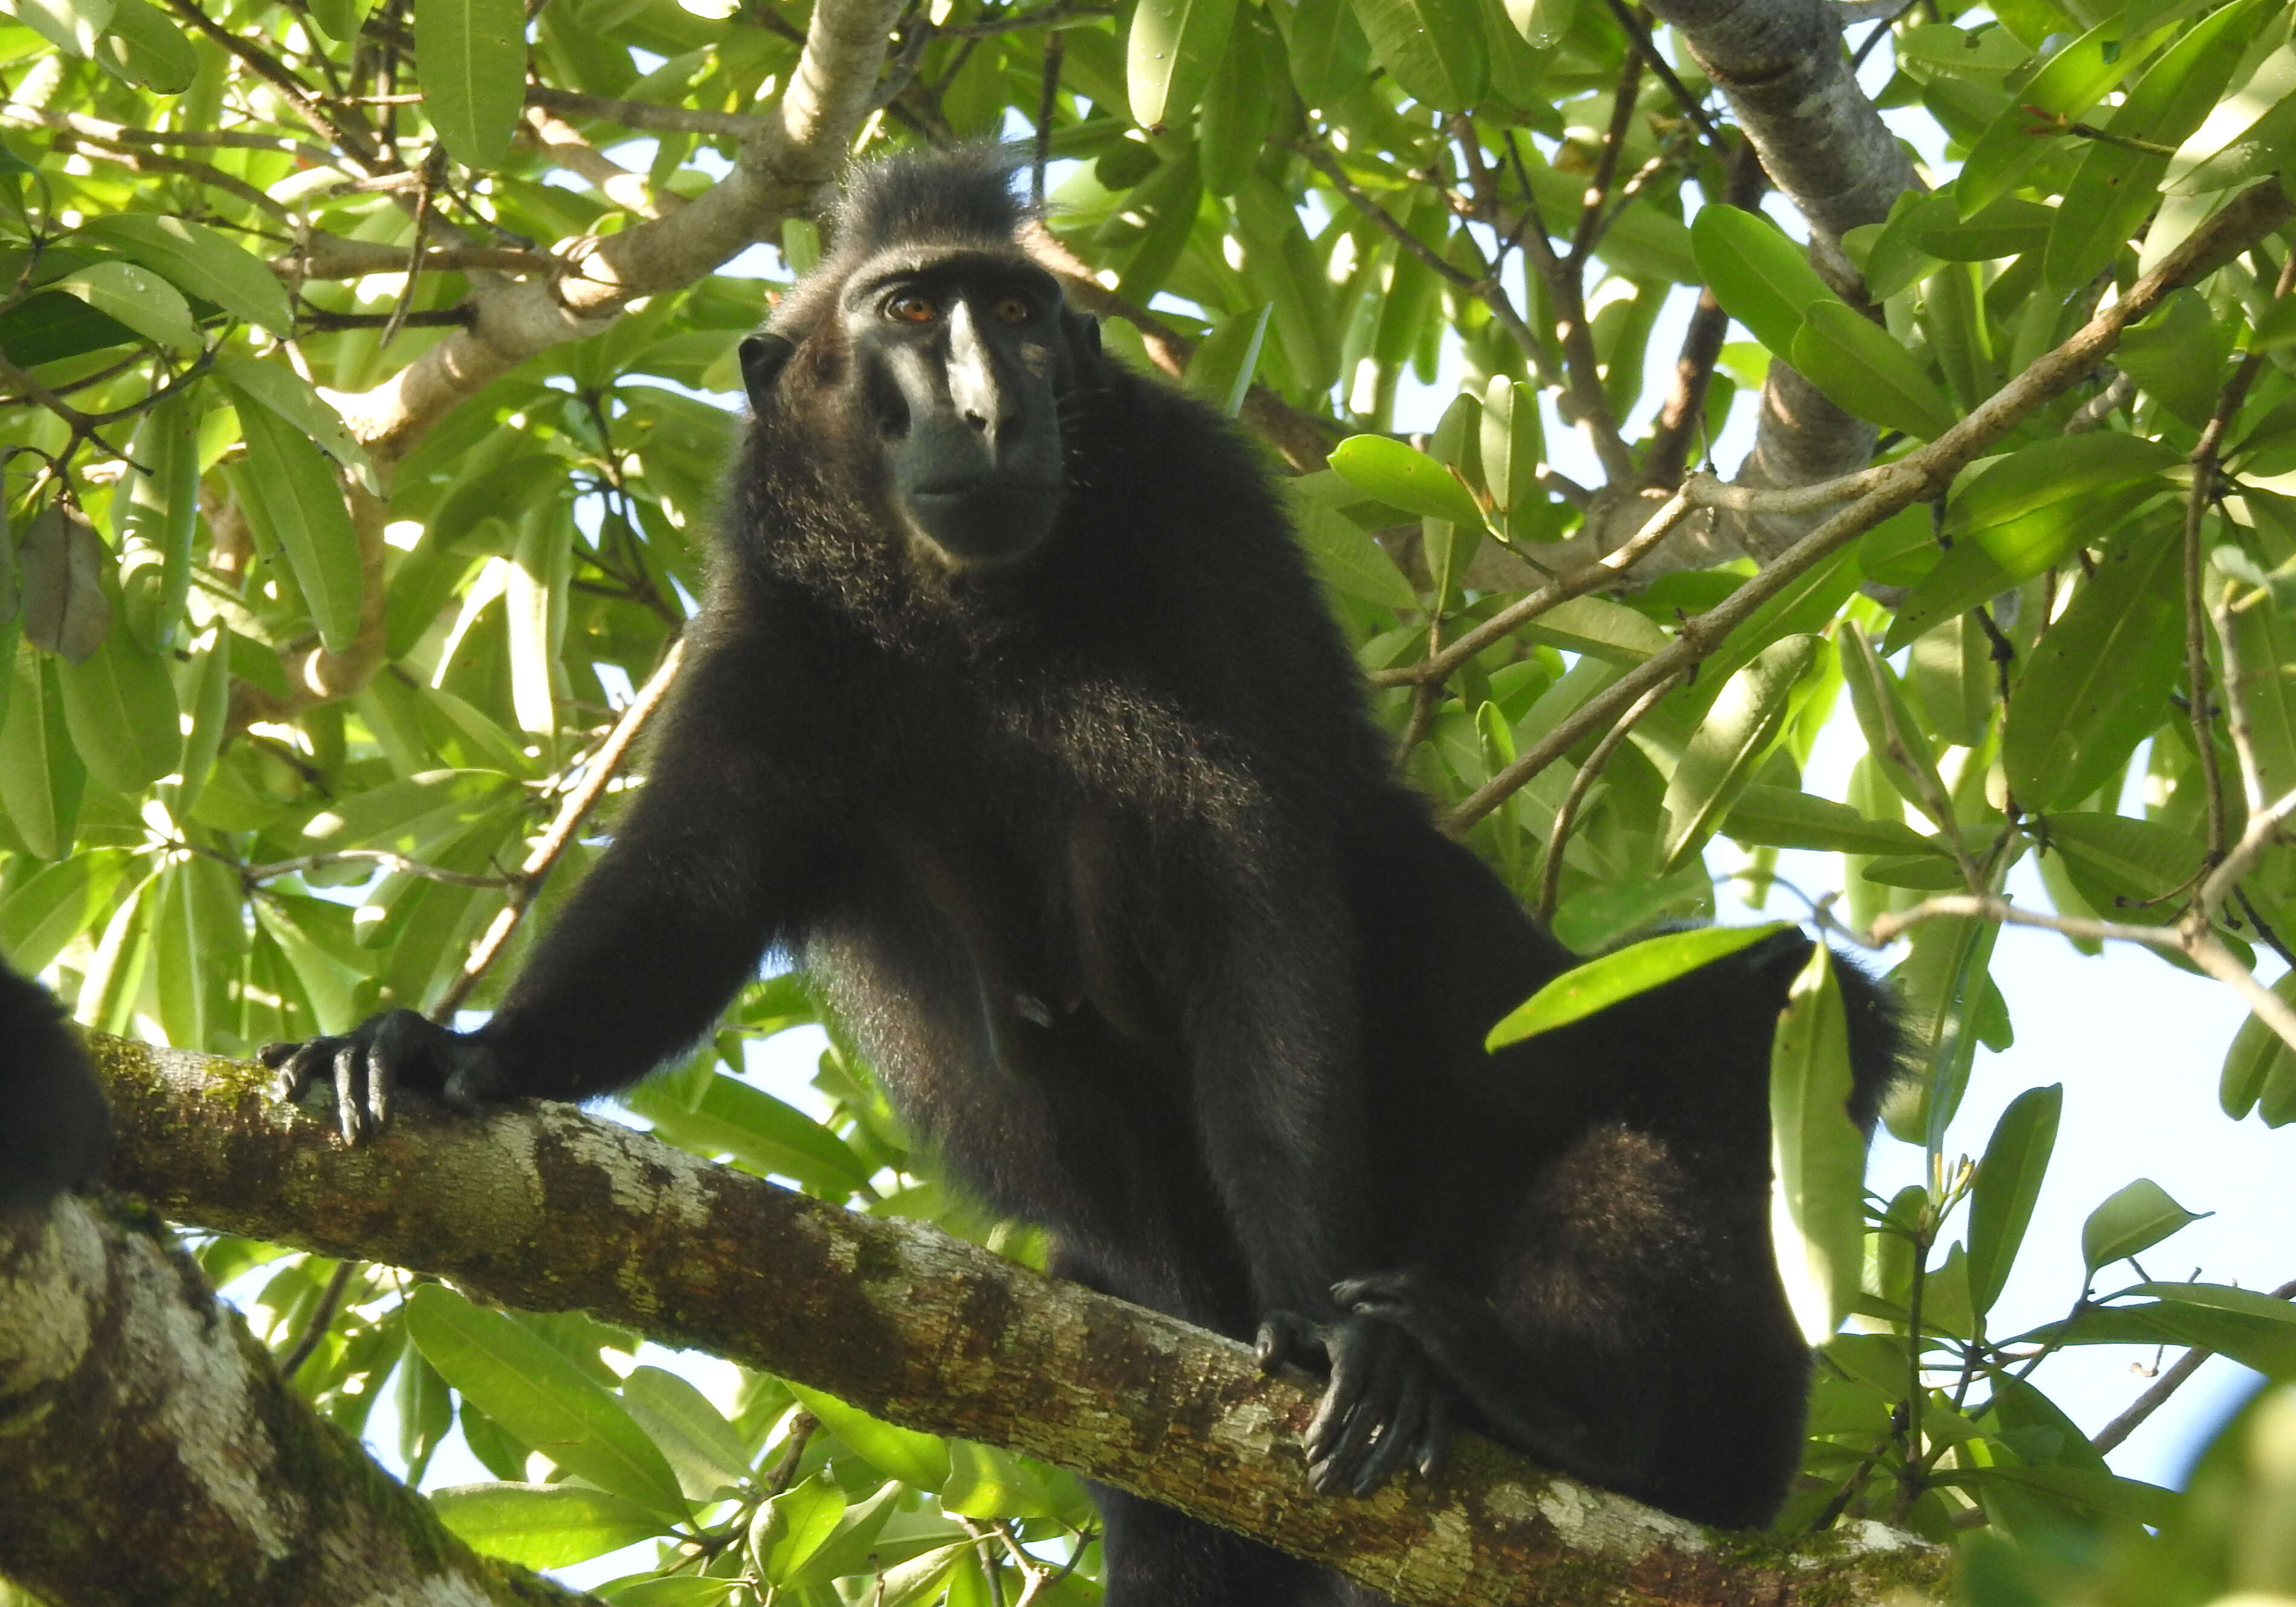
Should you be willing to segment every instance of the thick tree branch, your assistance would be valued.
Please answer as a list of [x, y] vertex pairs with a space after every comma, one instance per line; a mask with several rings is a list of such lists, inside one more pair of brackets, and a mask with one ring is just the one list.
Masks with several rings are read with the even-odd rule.
[[260, 1068], [98, 1037], [93, 1043], [121, 1129], [113, 1175], [171, 1216], [334, 1254], [405, 1265], [452, 1279], [480, 1298], [534, 1310], [578, 1309], [825, 1389], [897, 1423], [1007, 1445], [1312, 1557], [1409, 1603], [1479, 1607], [1512, 1603], [1880, 1603], [1898, 1590], [1940, 1586], [1946, 1554], [1874, 1525], [1828, 1537], [1807, 1552], [1720, 1546], [1697, 1527], [1533, 1469], [1491, 1444], [1468, 1439], [1438, 1480], [1405, 1480], [1365, 1501], [1322, 1499], [1308, 1491], [1298, 1443], [1315, 1400], [1302, 1382], [1259, 1374], [1246, 1347], [1021, 1267], [923, 1226], [861, 1216], [718, 1166], [562, 1105], [525, 1104], [473, 1122], [410, 1108], [370, 1147], [343, 1148], [326, 1118], [270, 1103]]
[[585, 1600], [507, 1563], [480, 1557], [446, 1529], [430, 1505], [387, 1475], [356, 1441], [314, 1412], [182, 1252], [68, 1197], [44, 1212], [0, 1216], [0, 1568], [56, 1607], [374, 1607], [422, 1602], [454, 1607], [532, 1607]]

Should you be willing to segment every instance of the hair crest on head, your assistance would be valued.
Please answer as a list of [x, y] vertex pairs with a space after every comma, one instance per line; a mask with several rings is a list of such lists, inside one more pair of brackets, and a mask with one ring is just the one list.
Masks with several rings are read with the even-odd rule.
[[1014, 194], [1013, 178], [1027, 159], [1019, 147], [984, 141], [946, 152], [906, 151], [851, 169], [843, 195], [829, 219], [835, 254], [847, 259], [865, 256], [895, 242], [977, 241], [1008, 245], [1036, 210]]

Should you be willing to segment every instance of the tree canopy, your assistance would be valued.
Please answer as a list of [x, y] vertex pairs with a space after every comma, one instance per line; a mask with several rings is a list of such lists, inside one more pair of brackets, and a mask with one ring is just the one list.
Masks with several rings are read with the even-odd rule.
[[[0, 59], [0, 949], [97, 1031], [221, 1055], [346, 1028], [379, 1008], [483, 1012], [603, 840], [703, 586], [718, 481], [739, 423], [734, 344], [813, 258], [845, 162], [906, 143], [1009, 138], [1047, 209], [1033, 248], [1126, 357], [1223, 407], [1263, 447], [1411, 776], [1570, 946], [1601, 959], [1501, 1024], [1517, 1035], [1665, 979], [1744, 929], [1638, 937], [1716, 912], [1716, 881], [1886, 969], [1906, 1004], [1917, 1063], [1889, 1127], [1928, 1152], [1927, 1185], [1864, 1195], [1817, 974], [1781, 1026], [1774, 1071], [1780, 1261], [1824, 1357], [1788, 1539], [1877, 1522], [1957, 1548], [1980, 1606], [2296, 1597], [2296, 1314], [2278, 1267], [2162, 1283], [2136, 1262], [2193, 1216], [2142, 1178], [2091, 1217], [2070, 1314], [2025, 1333], [1990, 1326], [2052, 1158], [2062, 1091], [2020, 1095], [1974, 1159], [1947, 1145], [1980, 1045], [2005, 1046], [2019, 1001], [1993, 961], [2005, 923], [2150, 953], [2230, 988], [2253, 1013], [2163, 1076], [2217, 1079], [2227, 1121], [2296, 1122], [2296, 12], [2265, 0], [12, 0]], [[187, 1189], [172, 1204], [300, 1394], [423, 1486], [443, 1446], [499, 1480], [434, 1491], [431, 1508], [479, 1553], [549, 1568], [659, 1540], [605, 1596], [632, 1603], [1078, 1603], [1097, 1597], [1089, 1503], [1050, 1461], [882, 1422], [798, 1378], [750, 1370], [718, 1400], [636, 1354], [636, 1317], [499, 1312], [388, 1264], [376, 1238], [252, 1218]], [[624, 1101], [664, 1141], [866, 1215], [917, 1218], [1035, 1266], [1038, 1236], [944, 1191], [799, 972], [750, 988], [693, 1059]], [[2105, 1454], [2209, 1352], [2270, 1378], [2177, 1493], [2115, 1475]], [[2052, 1356], [2092, 1344], [2184, 1349], [2128, 1421], [2087, 1434], [2050, 1399]], [[753, 1046], [800, 1026], [827, 1031], [809, 1091], [760, 1086]], [[1822, 737], [1858, 750], [1837, 796], [1804, 784]]]

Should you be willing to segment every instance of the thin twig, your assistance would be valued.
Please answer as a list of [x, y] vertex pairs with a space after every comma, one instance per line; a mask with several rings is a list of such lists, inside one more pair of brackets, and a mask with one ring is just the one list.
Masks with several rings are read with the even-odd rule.
[[1537, 915], [1541, 923], [1550, 922], [1559, 898], [1559, 885], [1567, 840], [1584, 798], [1599, 774], [1640, 719], [1678, 684], [1679, 677], [1653, 684], [1604, 734], [1573, 777], [1554, 817], [1542, 860]]
[[[2099, 1455], [2115, 1449], [2128, 1435], [2171, 1397], [2216, 1351], [2202, 1348], [2190, 1349], [2129, 1406], [2091, 1438], [2090, 1445]], [[2271, 1291], [2272, 1298], [2285, 1300], [2296, 1298], [2296, 1282], [2290, 1282]]]
[[338, 1262], [302, 1334], [277, 1365], [281, 1376], [291, 1381], [303, 1364], [312, 1355], [331, 1327], [344, 1294], [361, 1264], [348, 1259]]
[[502, 952], [584, 820], [603, 795], [631, 746], [661, 703], [676, 677], [685, 652], [685, 638], [673, 641], [657, 667], [586, 766], [581, 783], [567, 794], [557, 815], [509, 882], [509, 898], [471, 953], [461, 972], [430, 1012], [434, 1020], [448, 1021]]
[[260, 865], [236, 867], [243, 883], [250, 887], [287, 875], [339, 865], [359, 863], [373, 864], [394, 872], [460, 886], [492, 889], [506, 886], [506, 879], [499, 875], [468, 873], [423, 863], [386, 849], [346, 849], [310, 854]]
[[1650, 32], [1638, 17], [1620, 0], [1607, 0], [1610, 8], [1636, 50], [1666, 86], [1677, 104], [1717, 154], [1726, 158], [1727, 151], [1720, 133], [1698, 98], [1694, 96], [1658, 49]]
[[740, 139], [762, 134], [773, 126], [773, 120], [758, 115], [706, 111], [616, 99], [530, 84], [526, 92], [526, 103], [560, 116], [593, 119], [643, 131], [693, 133]]
[[1375, 685], [1421, 685], [1439, 682], [1485, 648], [1563, 602], [1612, 583], [1653, 546], [1665, 538], [1698, 504], [1692, 488], [1687, 485], [1660, 506], [1637, 533], [1614, 551], [1520, 599], [1456, 639], [1447, 648], [1423, 661], [1396, 669], [1374, 672], [1368, 677]]

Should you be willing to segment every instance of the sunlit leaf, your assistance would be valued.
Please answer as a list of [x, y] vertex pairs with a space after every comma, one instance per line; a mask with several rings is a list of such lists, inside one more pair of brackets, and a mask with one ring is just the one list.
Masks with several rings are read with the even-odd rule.
[[1486, 1048], [1496, 1049], [1574, 1022], [1786, 931], [1788, 923], [1775, 922], [1744, 927], [1710, 927], [1660, 935], [1583, 963], [1548, 982], [1491, 1029], [1486, 1038]]
[[2085, 1263], [2091, 1275], [2112, 1262], [2137, 1255], [2193, 1222], [2213, 1213], [2186, 1211], [2150, 1179], [2140, 1178], [2122, 1187], [2090, 1213], [2082, 1228], [2082, 1248]]

